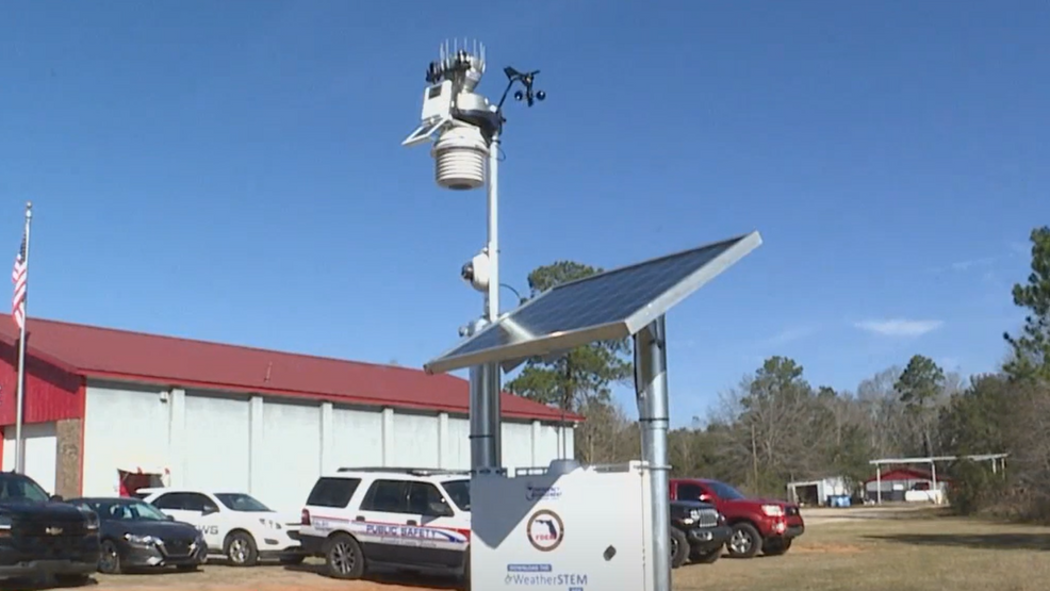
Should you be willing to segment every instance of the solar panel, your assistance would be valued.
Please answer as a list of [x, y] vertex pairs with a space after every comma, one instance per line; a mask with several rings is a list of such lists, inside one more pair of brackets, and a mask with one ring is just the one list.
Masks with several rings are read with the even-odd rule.
[[498, 321], [466, 339], [449, 351], [424, 365], [426, 373], [440, 373], [484, 363], [520, 362], [531, 357], [546, 356], [597, 341], [620, 339], [633, 335], [760, 245], [762, 241], [758, 231], [748, 234], [612, 270], [556, 286], [501, 317]]

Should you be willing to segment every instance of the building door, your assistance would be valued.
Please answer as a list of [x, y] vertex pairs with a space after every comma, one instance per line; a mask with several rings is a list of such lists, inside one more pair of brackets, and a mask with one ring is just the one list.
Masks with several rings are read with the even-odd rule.
[[[55, 423], [38, 423], [34, 424], [24, 424], [22, 430], [25, 446], [25, 473], [34, 480], [49, 493], [54, 494], [56, 485], [57, 441], [57, 435]], [[15, 447], [15, 426], [4, 427], [3, 461], [3, 469], [9, 471], [14, 470], [16, 466]]]

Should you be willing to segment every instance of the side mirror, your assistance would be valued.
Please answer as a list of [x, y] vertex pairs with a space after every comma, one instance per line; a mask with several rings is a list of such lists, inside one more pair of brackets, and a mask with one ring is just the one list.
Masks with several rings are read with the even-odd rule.
[[431, 515], [441, 517], [449, 517], [454, 516], [453, 510], [445, 504], [440, 502], [430, 502], [428, 506], [429, 512]]
[[219, 511], [218, 507], [214, 506], [206, 506], [202, 511], [202, 516], [212, 515], [210, 514], [218, 513]]
[[64, 502], [64, 498], [60, 495], [55, 494], [50, 496], [49, 499], [50, 502]]
[[165, 513], [165, 517], [167, 521], [175, 521], [175, 519], [173, 516], [166, 514]]

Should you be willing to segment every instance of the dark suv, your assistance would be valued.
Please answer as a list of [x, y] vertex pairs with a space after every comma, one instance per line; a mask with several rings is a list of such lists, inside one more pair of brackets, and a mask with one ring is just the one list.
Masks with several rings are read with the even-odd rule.
[[0, 472], [0, 580], [19, 578], [38, 578], [50, 575], [62, 584], [84, 584], [97, 568], [100, 554], [98, 516], [91, 511], [62, 502], [59, 497], [50, 497], [38, 483], [24, 475], [11, 472]]
[[671, 547], [671, 560], [673, 568], [678, 568], [688, 561], [709, 564], [718, 560], [725, 544], [731, 537], [732, 529], [727, 525], [725, 517], [711, 504], [697, 501], [684, 501], [671, 500], [670, 505]]

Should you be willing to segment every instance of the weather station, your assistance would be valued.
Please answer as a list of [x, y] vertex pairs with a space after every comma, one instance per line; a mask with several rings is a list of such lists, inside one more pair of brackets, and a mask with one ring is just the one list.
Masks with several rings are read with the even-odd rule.
[[[508, 82], [500, 100], [494, 105], [476, 91], [486, 66], [484, 46], [441, 45], [439, 59], [428, 66], [420, 126], [402, 142], [406, 147], [431, 142], [437, 185], [460, 192], [488, 186], [488, 238], [486, 246], [460, 269], [463, 280], [485, 295], [484, 314], [460, 329], [461, 342], [423, 366], [431, 374], [470, 368], [471, 534], [468, 569], [472, 588], [484, 591], [525, 587], [533, 589], [663, 591], [671, 590], [670, 539], [667, 443], [668, 419], [666, 312], [762, 244], [758, 231], [623, 267], [553, 287], [504, 314], [499, 312], [498, 185], [499, 142], [505, 121], [502, 109], [509, 92], [517, 85], [514, 97], [531, 107], [546, 96], [532, 87], [538, 71], [524, 73], [509, 67], [504, 69]], [[636, 393], [642, 441], [642, 460], [620, 465], [588, 467], [569, 459], [553, 461], [549, 466], [516, 470], [512, 476], [501, 464], [501, 372], [511, 372], [530, 358], [556, 358], [578, 346], [629, 337], [633, 340]]]

